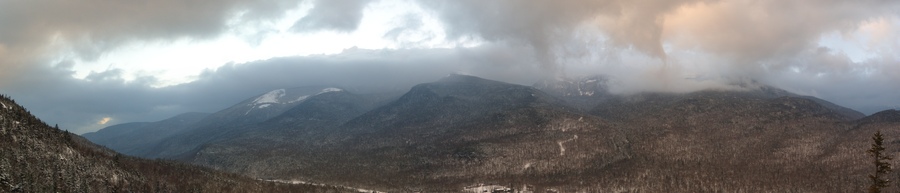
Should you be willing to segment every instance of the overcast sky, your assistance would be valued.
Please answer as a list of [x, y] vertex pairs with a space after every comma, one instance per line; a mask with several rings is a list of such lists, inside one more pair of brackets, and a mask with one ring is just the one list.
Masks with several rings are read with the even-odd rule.
[[94, 0], [0, 0], [0, 93], [11, 96], [47, 122], [79, 134], [94, 131], [113, 124], [138, 121], [156, 121], [186, 112], [213, 112], [272, 89], [317, 85], [339, 86], [362, 92], [387, 89], [404, 90], [415, 84], [436, 80], [452, 72], [527, 85], [544, 78], [600, 74], [612, 77], [612, 91], [625, 94], [648, 91], [683, 92], [722, 87], [741, 81], [757, 81], [797, 93], [822, 98], [869, 114], [889, 108], [900, 108], [900, 1], [878, 0], [591, 0], [373, 0], [227, 0], [205, 1], [167, 0], [108, 1]]

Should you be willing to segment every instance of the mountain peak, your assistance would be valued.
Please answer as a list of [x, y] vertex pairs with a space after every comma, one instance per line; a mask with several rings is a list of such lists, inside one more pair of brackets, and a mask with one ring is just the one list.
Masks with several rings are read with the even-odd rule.
[[521, 94], [533, 94], [534, 90], [530, 87], [481, 78], [475, 76], [455, 74], [452, 74], [434, 82], [421, 84], [416, 86], [411, 89], [411, 93], [432, 93], [442, 97], [447, 96], [452, 96], [460, 98], [484, 98], [494, 96], [500, 93], [518, 92]]
[[478, 77], [470, 75], [463, 74], [453, 73], [435, 82], [470, 82], [487, 81], [491, 81], [489, 80]]

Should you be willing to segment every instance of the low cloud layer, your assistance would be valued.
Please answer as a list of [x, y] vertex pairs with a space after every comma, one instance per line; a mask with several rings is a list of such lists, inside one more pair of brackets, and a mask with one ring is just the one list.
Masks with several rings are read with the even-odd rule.
[[74, 61], [90, 61], [131, 42], [158, 42], [213, 39], [239, 26], [272, 22], [305, 5], [309, 5], [308, 13], [294, 21], [290, 31], [301, 34], [314, 32], [349, 33], [357, 30], [369, 12], [391, 10], [370, 10], [370, 4], [384, 1], [353, 1], [337, 0], [183, 1], [179, 0], [102, 2], [94, 0], [75, 1], [0, 1], [0, 86], [0, 92], [12, 96], [42, 118], [79, 133], [95, 130], [110, 124], [134, 121], [155, 121], [185, 112], [213, 112], [247, 98], [273, 89], [311, 85], [335, 85], [362, 92], [408, 88], [414, 84], [431, 81], [454, 72], [528, 85], [545, 77], [604, 74], [613, 78], [611, 89], [618, 93], [632, 93], [649, 91], [682, 92], [724, 87], [736, 81], [754, 80], [802, 94], [815, 96], [868, 113], [900, 106], [900, 20], [900, 2], [876, 0], [796, 0], [574, 0], [570, 1], [506, 0], [484, 1], [394, 0], [402, 4], [421, 7], [425, 15], [409, 15], [382, 36], [401, 45], [404, 32], [414, 31], [428, 24], [422, 17], [433, 17], [441, 24], [444, 34], [416, 34], [426, 38], [443, 37], [449, 42], [477, 42], [477, 46], [460, 46], [456, 48], [430, 48], [419, 45], [394, 49], [348, 49], [339, 54], [285, 57], [238, 64], [228, 64], [202, 72], [192, 82], [157, 88], [157, 77], [149, 74], [126, 80], [124, 75], [131, 74], [115, 67], [75, 79]]

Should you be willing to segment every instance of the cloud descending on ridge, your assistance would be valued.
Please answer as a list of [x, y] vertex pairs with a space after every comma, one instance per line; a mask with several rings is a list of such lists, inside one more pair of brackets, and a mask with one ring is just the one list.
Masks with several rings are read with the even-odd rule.
[[[476, 36], [489, 41], [505, 41], [520, 42], [534, 48], [538, 59], [548, 68], [567, 68], [559, 71], [571, 73], [572, 69], [592, 69], [596, 72], [620, 77], [620, 90], [626, 92], [655, 91], [689, 91], [718, 86], [740, 80], [754, 80], [788, 89], [792, 91], [824, 98], [870, 113], [889, 107], [900, 108], [900, 87], [893, 82], [900, 82], [900, 44], [899, 33], [900, 2], [875, 0], [854, 1], [844, 0], [819, 1], [815, 0], [784, 1], [770, 0], [685, 0], [677, 1], [638, 0], [514, 1], [422, 1], [425, 6], [436, 11], [454, 38]], [[820, 45], [823, 37], [836, 33], [846, 41], [865, 42], [858, 46], [870, 55], [863, 61], [853, 61], [845, 51]]]

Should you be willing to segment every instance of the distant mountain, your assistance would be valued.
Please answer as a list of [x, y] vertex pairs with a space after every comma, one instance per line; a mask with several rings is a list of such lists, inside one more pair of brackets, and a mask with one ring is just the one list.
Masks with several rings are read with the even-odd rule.
[[235, 137], [224, 139], [202, 146], [191, 159], [193, 163], [214, 168], [256, 175], [263, 178], [273, 178], [277, 173], [294, 172], [299, 169], [304, 159], [315, 159], [317, 155], [310, 155], [311, 143], [318, 141], [323, 134], [330, 132], [344, 123], [380, 105], [385, 101], [396, 98], [391, 95], [369, 94], [363, 95], [346, 92], [330, 92], [312, 96], [281, 115], [259, 124], [248, 127], [247, 132]]
[[866, 117], [858, 120], [856, 122], [861, 124], [880, 123], [900, 123], [900, 110], [891, 109], [889, 110], [885, 110]]
[[[582, 110], [590, 110], [604, 103], [622, 100], [621, 95], [616, 95], [609, 92], [608, 80], [605, 76], [595, 75], [571, 79], [567, 78], [546, 79], [534, 84], [534, 87], [566, 101], [569, 105]], [[834, 104], [828, 101], [809, 96], [798, 95], [772, 86], [764, 85], [754, 81], [736, 83], [734, 86], [745, 91], [741, 93], [742, 97], [750, 97], [764, 99], [771, 99], [781, 97], [795, 97], [808, 99], [820, 104], [833, 111], [839, 114], [847, 120], [855, 120], [864, 117], [864, 114], [854, 110]], [[638, 93], [636, 97], [639, 98], [643, 95], [654, 95], [654, 93]], [[674, 94], [668, 94], [674, 96]]]
[[185, 132], [209, 115], [208, 113], [184, 113], [168, 119], [156, 122], [146, 122], [128, 123], [111, 126], [98, 131], [84, 134], [82, 136], [95, 143], [112, 149], [123, 154], [141, 157], [147, 157], [152, 153], [148, 147], [156, 146], [163, 140]]
[[298, 185], [267, 182], [199, 167], [166, 161], [150, 161], [122, 155], [89, 142], [81, 137], [49, 126], [7, 97], [0, 95], [0, 153], [0, 192], [358, 192], [354, 190], [342, 188], [311, 185]]
[[663, 108], [671, 108], [673, 106], [690, 104], [694, 106], [684, 108], [691, 108], [698, 107], [706, 109], [715, 108], [715, 105], [729, 105], [724, 110], [734, 110], [735, 107], [753, 108], [744, 103], [751, 101], [802, 101], [804, 109], [808, 113], [814, 112], [832, 115], [836, 119], [843, 121], [850, 121], [865, 117], [862, 113], [813, 97], [797, 95], [774, 87], [763, 86], [761, 87], [753, 87], [742, 90], [707, 90], [690, 93], [679, 94], [673, 93], [641, 93], [623, 96], [619, 95], [609, 98], [602, 103], [592, 109], [591, 113], [597, 115], [613, 119], [620, 119], [639, 114], [658, 112]]
[[754, 83], [744, 84], [745, 88], [748, 88], [751, 93], [768, 98], [789, 97], [808, 99], [826, 108], [830, 111], [840, 115], [845, 121], [850, 121], [859, 119], [865, 117], [866, 115], [858, 111], [832, 103], [828, 101], [818, 98], [814, 97], [795, 94], [781, 89], [766, 85], [762, 85], [758, 83], [752, 82]]

